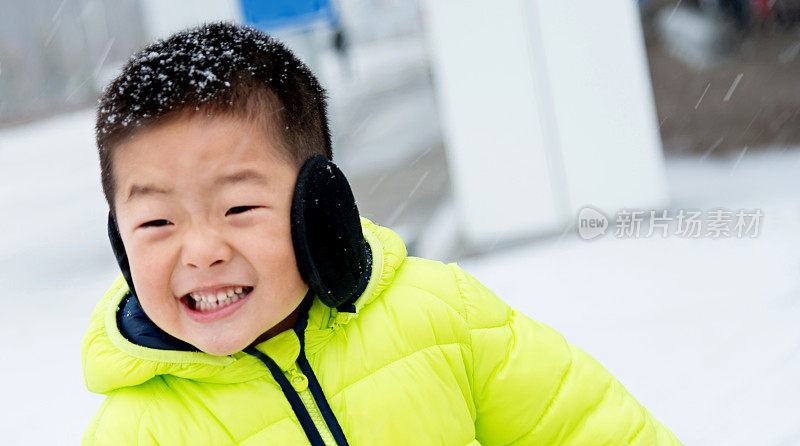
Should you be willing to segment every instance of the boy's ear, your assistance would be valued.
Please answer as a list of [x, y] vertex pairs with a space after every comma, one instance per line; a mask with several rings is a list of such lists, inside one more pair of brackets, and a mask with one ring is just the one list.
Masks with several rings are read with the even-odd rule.
[[128, 258], [120, 235], [117, 223], [112, 212], [109, 212], [108, 219], [108, 234], [115, 257], [122, 273], [128, 285], [131, 295], [136, 296], [135, 290], [133, 284]]
[[371, 272], [371, 253], [362, 232], [360, 217], [350, 185], [341, 170], [324, 156], [318, 155], [306, 161], [300, 170], [295, 188], [291, 212], [292, 236], [297, 263], [302, 278], [328, 307], [340, 307], [354, 301], [363, 290]]

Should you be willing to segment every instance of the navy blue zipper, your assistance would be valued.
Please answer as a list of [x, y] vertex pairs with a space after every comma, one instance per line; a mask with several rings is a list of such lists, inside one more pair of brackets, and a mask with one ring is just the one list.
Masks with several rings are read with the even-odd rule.
[[309, 384], [309, 388], [324, 419], [337, 444], [341, 446], [348, 445], [346, 438], [338, 422], [310, 365], [305, 354], [305, 341], [304, 337], [305, 329], [307, 325], [308, 309], [306, 308], [305, 313], [303, 317], [299, 317], [294, 329], [300, 342], [301, 349], [297, 361], [302, 373], [307, 377]]
[[[294, 330], [300, 342], [300, 351], [297, 362], [302, 372], [308, 380], [310, 390], [328, 428], [336, 441], [337, 445], [344, 446], [348, 444], [343, 432], [305, 355], [305, 343], [304, 335], [308, 317], [308, 312], [313, 300], [313, 292], [309, 289], [309, 293], [300, 305], [298, 317]], [[273, 360], [250, 345], [244, 351], [257, 357], [267, 366], [271, 374], [279, 385], [290, 404], [308, 439], [313, 446], [326, 446], [312, 419], [300, 397], [280, 368]]]

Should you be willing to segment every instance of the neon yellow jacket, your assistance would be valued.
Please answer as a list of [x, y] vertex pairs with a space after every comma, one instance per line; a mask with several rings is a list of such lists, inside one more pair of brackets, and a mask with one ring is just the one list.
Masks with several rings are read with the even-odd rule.
[[[362, 228], [374, 256], [369, 284], [355, 305], [355, 313], [337, 312], [315, 299], [310, 308], [302, 340], [290, 329], [258, 345], [258, 355], [244, 352], [221, 357], [198, 352], [153, 349], [134, 344], [120, 334], [115, 313], [128, 288], [121, 276], [97, 305], [82, 343], [82, 365], [88, 390], [108, 395], [85, 433], [83, 444], [123, 445], [242, 444], [309, 444], [309, 438], [288, 397], [293, 399], [310, 419], [325, 444], [335, 444], [320, 400], [297, 362], [304, 355], [346, 439], [352, 445], [493, 445], [497, 444], [540, 445], [666, 445], [681, 444], [602, 367], [583, 351], [567, 344], [557, 332], [510, 308], [455, 263], [449, 264], [407, 256], [405, 245], [394, 232], [362, 218]], [[272, 374], [259, 355], [270, 357], [281, 376]]]

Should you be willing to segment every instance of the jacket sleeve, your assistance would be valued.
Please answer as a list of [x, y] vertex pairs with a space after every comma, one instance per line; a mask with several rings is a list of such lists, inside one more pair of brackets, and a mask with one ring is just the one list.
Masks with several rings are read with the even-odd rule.
[[451, 264], [464, 302], [467, 323], [469, 327], [473, 358], [473, 393], [477, 412], [476, 425], [477, 439], [484, 445], [508, 444], [527, 445], [678, 445], [679, 441], [625, 390], [623, 386], [598, 363], [582, 350], [570, 345], [554, 330], [529, 318], [506, 305], [492, 292], [455, 264]]
[[157, 445], [158, 443], [147, 427], [149, 415], [149, 404], [145, 401], [127, 394], [127, 389], [120, 389], [108, 395], [98, 410], [84, 434], [81, 444], [82, 446], [125, 445]]

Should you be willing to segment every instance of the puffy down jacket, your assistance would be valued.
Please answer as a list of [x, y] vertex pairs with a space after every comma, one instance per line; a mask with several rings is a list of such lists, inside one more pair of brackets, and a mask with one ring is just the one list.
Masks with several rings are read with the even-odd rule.
[[355, 304], [355, 312], [337, 312], [315, 299], [301, 314], [302, 329], [283, 332], [251, 349], [221, 358], [200, 352], [149, 348], [132, 343], [118, 330], [118, 307], [127, 293], [126, 283], [120, 276], [96, 307], [82, 343], [82, 364], [88, 390], [108, 395], [84, 435], [84, 444], [215, 444], [325, 444], [382, 445], [398, 444], [451, 445], [538, 444], [579, 445], [654, 445], [679, 444], [670, 431], [650, 415], [606, 370], [580, 349], [567, 344], [558, 333], [510, 308], [455, 263], [449, 264], [407, 256], [404, 244], [394, 232], [362, 218], [362, 228], [373, 254], [372, 272], [366, 289]]

